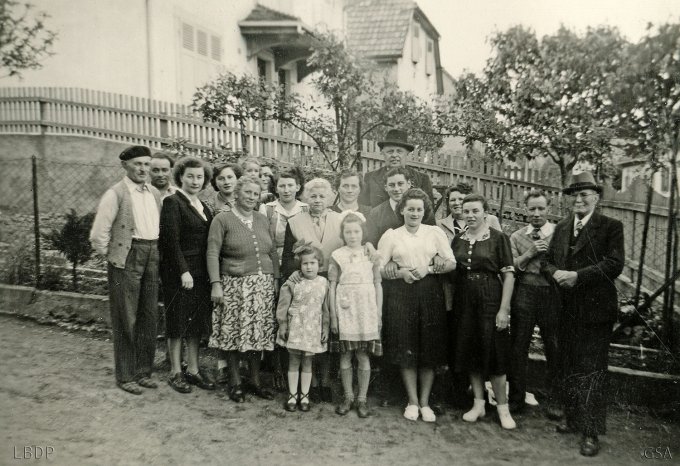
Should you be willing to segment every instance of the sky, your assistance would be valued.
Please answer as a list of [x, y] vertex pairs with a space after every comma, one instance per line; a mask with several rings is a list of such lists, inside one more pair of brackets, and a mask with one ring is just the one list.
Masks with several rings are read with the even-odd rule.
[[562, 23], [571, 29], [582, 32], [589, 26], [604, 24], [617, 27], [628, 40], [635, 42], [643, 36], [648, 22], [656, 24], [680, 21], [680, 0], [414, 0], [440, 33], [440, 53], [443, 67], [455, 78], [465, 70], [480, 73], [490, 53], [490, 48], [486, 39], [496, 31], [503, 31], [514, 25], [521, 24], [534, 29], [539, 36], [554, 33]]

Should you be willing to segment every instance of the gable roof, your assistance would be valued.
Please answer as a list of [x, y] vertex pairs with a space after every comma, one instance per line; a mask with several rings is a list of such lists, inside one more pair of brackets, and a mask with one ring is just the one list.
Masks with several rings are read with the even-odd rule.
[[409, 31], [409, 26], [414, 10], [418, 8], [415, 2], [410, 0], [360, 0], [348, 6], [346, 10], [347, 20], [347, 32], [348, 48], [362, 55], [375, 58], [380, 57], [402, 57], [404, 45]]
[[256, 4], [254, 8], [245, 19], [244, 21], [279, 21], [284, 20], [291, 21], [291, 20], [299, 22], [300, 18], [281, 12], [272, 9], [259, 4]]

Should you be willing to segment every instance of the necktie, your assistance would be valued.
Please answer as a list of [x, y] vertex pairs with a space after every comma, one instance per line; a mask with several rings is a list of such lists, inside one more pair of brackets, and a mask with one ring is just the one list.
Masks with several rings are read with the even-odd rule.
[[576, 238], [579, 236], [580, 232], [583, 227], [581, 220], [578, 220], [575, 226], [574, 235], [575, 239]]
[[534, 228], [534, 229], [531, 234], [531, 236], [532, 240], [536, 241], [541, 239], [539, 234], [540, 230], [539, 228]]
[[320, 240], [322, 236], [322, 230], [321, 221], [320, 217], [315, 217], [311, 218], [313, 219], [314, 229], [318, 240], [319, 239]]

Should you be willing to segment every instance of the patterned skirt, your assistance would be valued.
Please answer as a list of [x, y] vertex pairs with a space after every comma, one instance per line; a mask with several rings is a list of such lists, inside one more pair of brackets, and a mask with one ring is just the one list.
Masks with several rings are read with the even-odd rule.
[[355, 341], [339, 340], [338, 336], [330, 334], [329, 339], [329, 351], [333, 353], [345, 353], [351, 351], [362, 350], [371, 355], [376, 356], [383, 356], [383, 348], [381, 340], [359, 341]]
[[212, 319], [212, 332], [209, 342], [210, 347], [226, 351], [237, 351], [241, 352], [252, 351], [273, 351], [276, 331], [274, 280], [272, 274], [260, 275], [256, 274], [241, 277], [223, 276], [222, 281], [224, 298], [223, 303], [214, 307]]

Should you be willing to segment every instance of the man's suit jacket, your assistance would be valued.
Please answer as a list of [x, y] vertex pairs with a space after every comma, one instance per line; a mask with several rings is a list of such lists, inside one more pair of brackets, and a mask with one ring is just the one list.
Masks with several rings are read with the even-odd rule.
[[617, 319], [618, 300], [614, 281], [622, 272], [624, 264], [624, 247], [623, 226], [621, 222], [595, 212], [579, 234], [578, 238], [573, 239], [574, 215], [570, 216], [557, 224], [548, 250], [545, 270], [551, 277], [556, 270], [576, 271], [578, 275], [576, 284], [572, 289], [559, 287], [563, 298], [563, 310], [579, 323], [613, 323]]
[[[404, 224], [403, 217], [399, 215], [392, 209], [389, 200], [373, 208], [367, 217], [366, 228], [366, 242], [372, 243], [377, 249], [378, 242], [384, 233], [389, 229], [396, 229]], [[423, 219], [423, 224], [436, 225], [434, 214], [430, 211], [430, 215]]]
[[[386, 177], [389, 169], [383, 166], [377, 170], [365, 173], [363, 181], [363, 187], [359, 197], [359, 204], [375, 207], [390, 199], [385, 189]], [[405, 168], [411, 172], [411, 183], [412, 187], [422, 189], [430, 198], [433, 202], [432, 184], [429, 176], [409, 167]]]
[[178, 192], [165, 198], [162, 206], [160, 220], [159, 251], [161, 255], [161, 272], [163, 281], [172, 280], [175, 284], [179, 284], [181, 275], [188, 270], [194, 279], [198, 277], [204, 277], [207, 281], [207, 264], [206, 260], [207, 238], [212, 216], [208, 207], [202, 202], [204, 214], [208, 220], [204, 220], [192, 206], [189, 200], [182, 193]]

